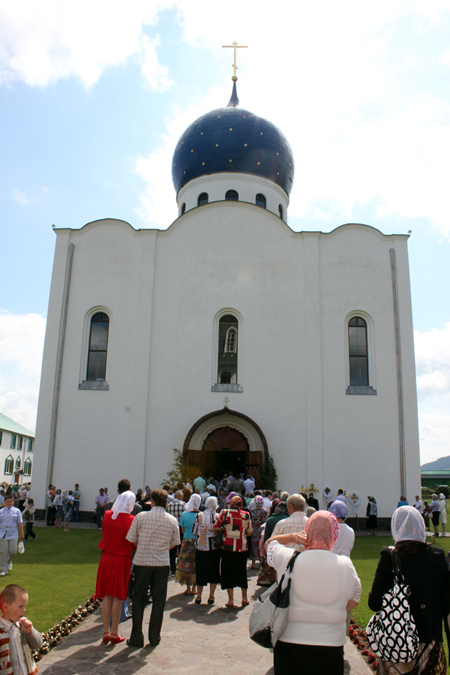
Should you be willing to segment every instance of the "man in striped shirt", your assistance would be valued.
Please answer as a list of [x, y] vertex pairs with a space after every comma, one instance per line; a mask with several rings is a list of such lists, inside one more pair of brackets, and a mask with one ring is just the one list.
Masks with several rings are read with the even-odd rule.
[[179, 524], [175, 517], [165, 511], [168, 497], [166, 490], [152, 490], [151, 511], [143, 511], [134, 518], [126, 537], [130, 542], [138, 544], [134, 558], [134, 584], [132, 600], [132, 628], [130, 639], [126, 641], [129, 647], [143, 648], [144, 644], [144, 636], [142, 630], [143, 617], [149, 584], [153, 601], [148, 633], [150, 645], [155, 647], [159, 644], [165, 604], [166, 600], [170, 560], [169, 553], [170, 549], [180, 544]]

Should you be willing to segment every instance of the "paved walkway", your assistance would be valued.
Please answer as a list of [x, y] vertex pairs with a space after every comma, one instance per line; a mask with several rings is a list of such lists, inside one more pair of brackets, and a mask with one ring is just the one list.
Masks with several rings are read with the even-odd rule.
[[[227, 598], [226, 592], [219, 589], [216, 593], [217, 605], [194, 605], [193, 597], [183, 595], [183, 588], [170, 577], [161, 641], [157, 648], [129, 649], [124, 642], [114, 646], [101, 644], [102, 626], [100, 609], [83, 621], [81, 625], [38, 663], [40, 675], [66, 674], [107, 675], [175, 675], [204, 672], [241, 673], [248, 675], [272, 675], [272, 653], [252, 642], [248, 635], [248, 622], [253, 602], [246, 609], [230, 610], [223, 608]], [[352, 643], [348, 642], [345, 647], [346, 675], [369, 675], [371, 671]], [[256, 585], [257, 574], [249, 570], [249, 599], [254, 600], [261, 591]], [[124, 637], [130, 637], [131, 619], [119, 625]], [[145, 612], [144, 636], [146, 635], [151, 605]], [[207, 599], [206, 588], [203, 595], [204, 604]], [[235, 601], [240, 595], [235, 594]]]

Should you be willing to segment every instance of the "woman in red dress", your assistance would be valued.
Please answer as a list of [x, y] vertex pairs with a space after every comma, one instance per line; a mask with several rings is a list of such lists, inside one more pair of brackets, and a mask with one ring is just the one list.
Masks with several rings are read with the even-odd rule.
[[[124, 641], [124, 637], [119, 635], [119, 623], [122, 601], [126, 601], [132, 560], [133, 544], [125, 539], [134, 517], [131, 513], [135, 504], [135, 494], [129, 490], [129, 480], [119, 481], [119, 495], [113, 504], [112, 509], [105, 512], [102, 524], [102, 539], [99, 545], [102, 552], [97, 575], [96, 590], [96, 597], [103, 597], [102, 608], [103, 632], [103, 642], [114, 644]], [[123, 487], [124, 491], [120, 492]]]

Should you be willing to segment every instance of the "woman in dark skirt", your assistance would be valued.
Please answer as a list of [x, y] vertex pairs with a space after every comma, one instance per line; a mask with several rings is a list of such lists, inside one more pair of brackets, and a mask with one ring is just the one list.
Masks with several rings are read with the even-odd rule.
[[208, 601], [210, 605], [214, 604], [214, 596], [216, 587], [220, 580], [220, 549], [215, 548], [213, 544], [213, 539], [216, 534], [214, 527], [217, 518], [216, 514], [218, 506], [218, 501], [216, 497], [210, 496], [205, 503], [206, 510], [198, 513], [194, 523], [193, 532], [196, 536], [195, 564], [196, 572], [197, 594], [194, 604], [201, 604], [203, 587], [210, 583], [210, 589]]
[[222, 590], [227, 590], [228, 596], [228, 602], [224, 605], [228, 608], [234, 608], [234, 587], [240, 587], [242, 595], [242, 608], [249, 604], [247, 597], [247, 537], [252, 535], [251, 519], [249, 512], [242, 510], [243, 505], [241, 497], [235, 495], [231, 500], [228, 509], [221, 512], [214, 527], [217, 532], [224, 526], [224, 534], [222, 544], [221, 584]]

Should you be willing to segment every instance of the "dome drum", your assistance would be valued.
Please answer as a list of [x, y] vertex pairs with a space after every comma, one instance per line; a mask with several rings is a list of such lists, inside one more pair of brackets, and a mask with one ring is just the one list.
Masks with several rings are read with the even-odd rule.
[[265, 209], [280, 218], [280, 205], [283, 216], [282, 220], [286, 220], [289, 199], [285, 191], [271, 181], [267, 179], [247, 174], [237, 174], [221, 173], [213, 175], [196, 178], [181, 188], [177, 196], [178, 212], [180, 216], [189, 211], [199, 206], [199, 198], [203, 199], [205, 192], [208, 198], [206, 203], [223, 202], [227, 200], [227, 193], [236, 191], [238, 195], [237, 201], [254, 205], [258, 208], [262, 208], [259, 197], [262, 195], [265, 199]]

